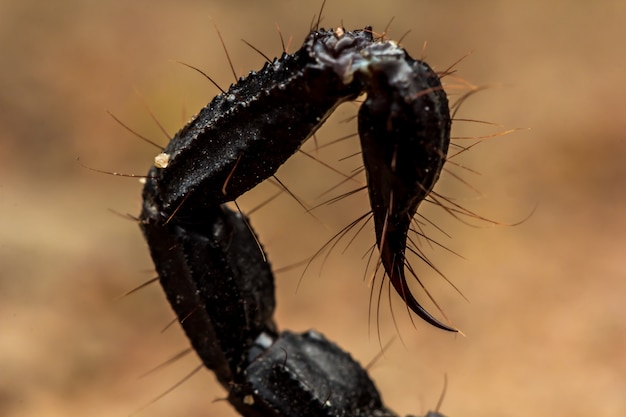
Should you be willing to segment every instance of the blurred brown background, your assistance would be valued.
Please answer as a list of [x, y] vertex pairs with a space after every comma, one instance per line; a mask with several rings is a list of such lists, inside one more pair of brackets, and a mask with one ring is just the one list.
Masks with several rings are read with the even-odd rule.
[[[511, 128], [532, 128], [483, 142], [458, 161], [481, 174], [455, 169], [479, 194], [447, 175], [437, 189], [478, 214], [505, 223], [515, 223], [535, 211], [523, 224], [509, 228], [472, 220], [473, 228], [432, 207], [422, 207], [453, 239], [429, 227], [431, 235], [465, 258], [426, 248], [430, 257], [469, 300], [469, 304], [424, 264], [418, 267], [437, 300], [466, 337], [442, 333], [418, 321], [414, 329], [394, 295], [396, 330], [384, 292], [379, 323], [368, 317], [369, 289], [363, 279], [366, 262], [361, 255], [374, 239], [366, 233], [342, 255], [346, 241], [334, 250], [324, 266], [316, 262], [297, 287], [302, 269], [278, 274], [278, 322], [283, 328], [320, 330], [366, 364], [394, 334], [402, 336], [370, 370], [388, 405], [399, 413], [423, 414], [436, 405], [446, 373], [450, 384], [441, 411], [450, 416], [626, 416], [626, 267], [625, 262], [626, 208], [626, 49], [626, 3], [620, 1], [474, 2], [328, 0], [324, 25], [382, 29], [395, 16], [388, 36], [397, 39], [410, 29], [402, 44], [441, 71], [472, 51], [457, 67], [458, 77], [488, 88], [463, 105], [457, 117], [495, 122], [502, 128], [459, 121], [455, 126], [455, 136], [487, 135]], [[144, 108], [146, 102], [171, 135], [217, 92], [212, 85], [174, 60], [198, 66], [226, 87], [233, 79], [209, 16], [219, 25], [238, 74], [260, 68], [264, 59], [238, 40], [244, 38], [272, 57], [281, 52], [275, 21], [298, 48], [320, 3], [289, 0], [256, 1], [102, 2], [49, 2], [0, 0], [0, 416], [129, 416], [176, 383], [199, 363], [193, 355], [145, 378], [138, 377], [189, 345], [176, 325], [160, 332], [174, 317], [157, 285], [120, 300], [119, 295], [152, 277], [151, 262], [137, 225], [110, 212], [139, 213], [140, 187], [137, 180], [98, 174], [78, 167], [75, 156], [91, 167], [143, 175], [158, 151], [135, 138], [106, 114], [106, 108], [134, 129], [164, 144], [166, 140]], [[284, 195], [252, 218], [276, 268], [308, 257], [341, 227], [367, 210], [365, 195], [315, 211], [317, 221]], [[144, 416], [234, 416], [209, 372], [204, 371], [136, 415]], [[320, 165], [299, 156], [278, 174], [311, 207], [321, 201], [318, 195], [340, 179]], [[355, 123], [339, 123], [354, 114], [355, 106], [347, 105], [319, 135], [321, 143], [355, 130]], [[319, 150], [320, 157], [346, 172], [358, 165], [356, 159], [338, 162], [358, 142]], [[450, 95], [458, 98], [460, 78], [446, 79]], [[241, 201], [248, 209], [263, 197], [258, 193]]]

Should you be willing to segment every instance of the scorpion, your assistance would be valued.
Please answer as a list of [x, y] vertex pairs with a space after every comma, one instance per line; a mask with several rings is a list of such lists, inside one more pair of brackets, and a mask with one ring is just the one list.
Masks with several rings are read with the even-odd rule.
[[[451, 123], [448, 101], [439, 77], [425, 62], [413, 58], [394, 41], [374, 37], [371, 26], [360, 30], [313, 28], [300, 49], [269, 62], [258, 72], [251, 72], [217, 96], [174, 136], [150, 169], [142, 192], [143, 202], [139, 222], [164, 291], [196, 353], [227, 392], [227, 401], [244, 417], [348, 416], [389, 417], [398, 415], [385, 406], [366, 370], [343, 350], [314, 329], [301, 334], [278, 329], [273, 317], [275, 308], [274, 275], [264, 250], [246, 215], [227, 205], [269, 177], [310, 138], [340, 104], [367, 95], [358, 112], [358, 129], [380, 262], [393, 288], [411, 310], [431, 325], [453, 333], [456, 329], [435, 319], [414, 297], [408, 285], [406, 271], [418, 279], [406, 260], [407, 236], [420, 202], [426, 198], [440, 175], [449, 146]], [[429, 417], [442, 416], [437, 412], [428, 412]]]

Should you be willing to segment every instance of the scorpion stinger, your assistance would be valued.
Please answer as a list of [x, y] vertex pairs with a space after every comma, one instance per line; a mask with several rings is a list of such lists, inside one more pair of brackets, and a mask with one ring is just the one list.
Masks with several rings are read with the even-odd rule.
[[447, 98], [438, 77], [426, 63], [411, 59], [403, 49], [390, 47], [384, 42], [370, 49], [359, 76], [364, 77], [367, 96], [359, 111], [359, 131], [371, 205], [374, 215], [375, 231], [383, 265], [395, 290], [417, 315], [429, 323], [444, 330], [453, 331], [457, 330], [438, 321], [419, 304], [409, 289], [404, 270], [407, 235], [419, 205], [431, 191], [441, 172], [449, 146], [451, 123]]

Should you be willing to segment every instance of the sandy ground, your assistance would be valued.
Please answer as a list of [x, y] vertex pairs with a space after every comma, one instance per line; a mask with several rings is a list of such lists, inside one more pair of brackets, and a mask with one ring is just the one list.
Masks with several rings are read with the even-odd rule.
[[[317, 328], [366, 364], [393, 335], [401, 336], [370, 370], [388, 405], [399, 413], [420, 415], [436, 405], [446, 374], [449, 384], [441, 411], [449, 416], [626, 416], [626, 192], [626, 50], [626, 3], [618, 1], [495, 2], [375, 1], [328, 1], [324, 24], [354, 28], [370, 24], [381, 31], [394, 15], [390, 38], [404, 37], [404, 47], [441, 71], [472, 51], [457, 67], [457, 76], [488, 88], [464, 104], [457, 117], [494, 122], [500, 127], [457, 121], [454, 136], [481, 136], [513, 128], [531, 128], [481, 143], [458, 161], [475, 171], [452, 169], [479, 193], [446, 174], [437, 189], [472, 211], [505, 224], [531, 217], [518, 226], [496, 226], [472, 219], [473, 228], [430, 206], [423, 209], [452, 239], [429, 227], [428, 233], [464, 258], [427, 247], [429, 256], [470, 302], [466, 301], [424, 264], [419, 270], [446, 313], [467, 336], [454, 336], [410, 321], [394, 297], [397, 330], [384, 293], [379, 322], [368, 316], [369, 291], [362, 254], [374, 239], [367, 232], [342, 255], [343, 245], [333, 252], [325, 265], [315, 264], [298, 285], [302, 269], [278, 274], [278, 322], [285, 329]], [[93, 173], [76, 165], [75, 156], [91, 167], [136, 174], [144, 174], [157, 150], [138, 140], [108, 116], [105, 108], [143, 134], [164, 144], [166, 139], [144, 108], [146, 102], [170, 135], [217, 93], [213, 86], [175, 60], [198, 66], [226, 87], [233, 80], [209, 16], [218, 23], [238, 74], [261, 67], [264, 59], [238, 40], [244, 38], [272, 57], [282, 51], [274, 23], [299, 46], [319, 2], [252, 1], [109, 2], [48, 2], [1, 0], [0, 6], [0, 416], [234, 416], [209, 371], [202, 371], [163, 398], [140, 410], [190, 372], [199, 361], [192, 355], [146, 377], [140, 376], [189, 345], [177, 325], [161, 331], [174, 317], [157, 284], [127, 298], [119, 296], [154, 275], [138, 226], [113, 212], [137, 214], [141, 190], [137, 180]], [[286, 196], [251, 218], [277, 268], [309, 256], [342, 226], [366, 210], [366, 196], [314, 211], [317, 221]], [[280, 170], [279, 177], [310, 206], [321, 202], [317, 195], [340, 179], [331, 171], [300, 156]], [[319, 135], [321, 143], [355, 130], [354, 123], [339, 123], [353, 115], [355, 106], [346, 106]], [[356, 142], [320, 150], [320, 158], [347, 172], [358, 164], [355, 158], [341, 162]], [[445, 80], [453, 98], [461, 94], [459, 78]], [[241, 201], [249, 209], [263, 196], [258, 193]]]

